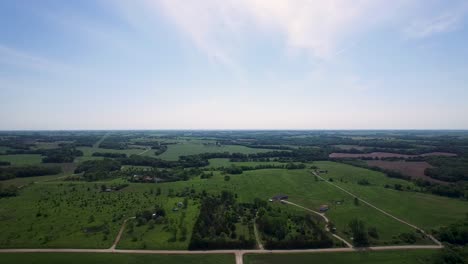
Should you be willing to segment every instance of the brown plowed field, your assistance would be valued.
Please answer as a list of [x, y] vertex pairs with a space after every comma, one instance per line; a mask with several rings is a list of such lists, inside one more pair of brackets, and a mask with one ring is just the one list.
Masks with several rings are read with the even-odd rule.
[[444, 182], [429, 177], [424, 174], [424, 169], [433, 167], [429, 163], [425, 162], [417, 162], [395, 161], [370, 160], [366, 161], [368, 166], [378, 167], [383, 169], [395, 171], [403, 174], [409, 176], [414, 179], [420, 178], [426, 180], [440, 183]]
[[343, 153], [332, 153], [328, 156], [331, 158], [406, 158], [422, 156], [457, 156], [454, 153], [438, 152], [425, 153], [420, 155], [409, 155], [396, 153], [380, 152], [374, 152], [370, 153], [359, 154]]

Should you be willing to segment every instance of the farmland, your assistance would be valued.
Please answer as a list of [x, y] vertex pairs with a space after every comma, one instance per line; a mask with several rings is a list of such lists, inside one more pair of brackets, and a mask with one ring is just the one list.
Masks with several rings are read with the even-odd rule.
[[[271, 249], [336, 248], [347, 247], [340, 239], [356, 246], [434, 246], [434, 242], [418, 229], [437, 237], [444, 227], [461, 221], [468, 212], [468, 204], [463, 196], [456, 197], [434, 193], [434, 188], [446, 188], [453, 185], [425, 175], [425, 168], [438, 168], [435, 163], [444, 165], [446, 161], [460, 163], [460, 155], [439, 157], [422, 154], [415, 155], [423, 161], [406, 160], [406, 156], [399, 156], [397, 160], [385, 160], [392, 157], [382, 156], [380, 160], [344, 160], [327, 158], [335, 149], [322, 146], [314, 136], [281, 137], [274, 133], [276, 144], [255, 145], [249, 141], [242, 146], [231, 134], [227, 140], [216, 133], [186, 136], [166, 134], [160, 140], [158, 133], [127, 132], [122, 133], [115, 132], [93, 137], [88, 146], [75, 146], [73, 141], [42, 143], [16, 150], [9, 148], [10, 154], [0, 156], [7, 163], [0, 167], [9, 178], [1, 181], [5, 194], [0, 200], [0, 249], [27, 248], [48, 249], [63, 248], [88, 249], [149, 250], [256, 249], [261, 246]], [[366, 253], [330, 253], [330, 259], [337, 263], [343, 258], [364, 263], [395, 258], [396, 251]], [[329, 253], [280, 255], [273, 259], [266, 255], [244, 255], [246, 263], [270, 263], [285, 258], [298, 262], [319, 260]], [[409, 263], [432, 257], [435, 251], [415, 251], [402, 252]], [[394, 170], [406, 175], [430, 180], [432, 185], [424, 185], [409, 178], [397, 177], [386, 170]], [[59, 174], [36, 176], [30, 172], [55, 166], [61, 169]], [[58, 161], [57, 155], [70, 155], [72, 162], [47, 163], [45, 157]], [[229, 262], [233, 259], [216, 256], [206, 256], [207, 261]], [[283, 193], [290, 203], [268, 200]], [[144, 261], [147, 257], [130, 255], [125, 257], [137, 261]], [[71, 255], [49, 253], [58, 261]], [[192, 256], [157, 256], [157, 258], [181, 259]], [[323, 207], [328, 223], [319, 215]], [[250, 134], [239, 131], [239, 139]], [[365, 140], [366, 144], [374, 144], [374, 138]], [[412, 168], [408, 164], [421, 166], [417, 171]], [[291, 140], [300, 144], [293, 149]], [[382, 170], [374, 170], [374, 166], [381, 166]], [[21, 174], [22, 170], [29, 171], [27, 175]], [[264, 132], [269, 141], [272, 136]], [[103, 254], [102, 258], [113, 258]], [[121, 236], [115, 240], [121, 229]]]

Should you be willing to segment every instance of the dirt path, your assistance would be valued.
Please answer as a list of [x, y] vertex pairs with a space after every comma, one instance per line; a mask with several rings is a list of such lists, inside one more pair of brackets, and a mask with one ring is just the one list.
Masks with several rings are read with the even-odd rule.
[[115, 240], [113, 244], [109, 249], [110, 250], [114, 251], [116, 247], [120, 240], [123, 233], [125, 229], [126, 224], [128, 220], [135, 219], [135, 217], [132, 217], [125, 219], [123, 223]]
[[352, 193], [337, 185], [327, 180], [322, 177], [317, 173], [314, 171], [312, 171], [313, 174], [325, 182], [337, 188], [353, 197], [357, 199], [363, 203], [390, 217], [397, 221], [398, 221], [415, 229], [419, 231], [426, 236], [431, 239], [434, 243], [440, 247], [443, 247], [441, 242], [439, 241], [431, 235], [430, 235], [420, 228], [399, 218], [396, 217], [385, 211], [362, 199], [358, 197]]
[[255, 221], [254, 223], [254, 232], [258, 247], [260, 250], [264, 250], [263, 244], [261, 242], [259, 234], [257, 228]]
[[352, 248], [353, 246], [352, 244], [347, 241], [343, 238], [331, 232], [328, 226], [329, 220], [324, 214], [313, 210], [302, 206], [289, 201], [283, 200], [282, 202], [301, 208], [305, 210], [313, 213], [318, 215], [323, 218], [326, 224], [325, 228], [326, 230], [326, 231], [330, 232], [331, 235], [344, 243], [348, 248]]
[[146, 150], [142, 151], [143, 152], [136, 154], [138, 155], [142, 155], [152, 149], [150, 148], [152, 147], [146, 147]]

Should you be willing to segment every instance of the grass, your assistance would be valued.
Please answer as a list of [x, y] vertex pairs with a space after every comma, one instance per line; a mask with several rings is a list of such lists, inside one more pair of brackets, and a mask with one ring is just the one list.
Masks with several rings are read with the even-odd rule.
[[193, 264], [200, 264], [204, 263], [209, 264], [234, 264], [235, 262], [234, 255], [232, 254], [180, 255], [141, 254], [122, 254], [100, 253], [23, 253], [19, 254], [15, 253], [1, 253], [0, 256], [2, 263], [29, 264], [60, 264], [64, 263], [73, 264], [80, 264], [84, 263], [91, 264], [101, 264], [105, 263], [122, 264], [126, 264], [130, 263], [135, 264], [157, 264], [161, 263], [170, 264], [180, 263]]
[[[462, 218], [468, 213], [468, 202], [460, 200], [433, 195], [410, 191], [397, 191], [393, 189], [384, 188], [384, 184], [400, 184], [414, 188], [418, 188], [410, 182], [402, 180], [389, 178], [382, 173], [338, 163], [330, 162], [315, 162], [314, 164], [323, 169], [328, 170], [328, 174], [321, 175], [327, 178], [334, 178], [334, 183], [359, 196], [359, 197], [392, 214], [424, 229], [429, 230], [445, 226]], [[372, 184], [369, 186], [363, 186], [356, 183], [361, 179], [366, 179]], [[344, 182], [339, 181], [342, 177]]]
[[274, 264], [293, 263], [297, 264], [308, 263], [323, 263], [336, 264], [340, 263], [355, 264], [372, 264], [376, 263], [385, 264], [392, 264], [396, 263], [407, 264], [413, 264], [430, 263], [431, 259], [439, 252], [435, 250], [409, 250], [405, 251], [376, 251], [356, 252], [334, 253], [307, 253], [275, 254], [248, 254], [244, 255], [244, 264]]
[[[186, 209], [178, 208], [180, 211], [172, 211], [173, 208], [177, 208], [177, 203], [182, 202], [183, 198], [173, 197], [175, 198], [163, 197], [158, 202], [163, 205], [166, 212], [166, 223], [162, 224], [157, 224], [152, 230], [147, 226], [149, 225], [135, 226], [133, 233], [129, 234], [128, 231], [128, 226], [124, 233], [118, 246], [119, 248], [132, 249], [169, 249], [173, 250], [180, 249], [187, 249], [189, 244], [194, 224], [198, 216], [199, 210], [199, 203], [195, 201], [190, 200]], [[181, 229], [183, 226], [188, 230], [185, 239], [182, 238]], [[170, 242], [172, 238], [174, 241]]]
[[7, 161], [11, 163], [11, 165], [34, 165], [41, 164], [42, 162], [42, 156], [39, 154], [19, 154], [17, 155], [0, 155], [0, 161]]
[[[291, 201], [315, 210], [322, 204], [330, 204], [330, 209], [326, 214], [338, 229], [338, 233], [349, 240], [351, 235], [346, 233], [350, 219], [357, 218], [363, 220], [368, 227], [376, 227], [380, 237], [378, 241], [372, 241], [374, 245], [395, 244], [400, 233], [413, 232], [411, 228], [396, 221], [364, 204], [355, 205], [352, 197], [326, 182], [318, 180], [307, 170], [266, 169], [262, 170], [247, 171], [239, 175], [231, 175], [230, 180], [226, 182], [221, 172], [215, 172], [213, 177], [209, 179], [192, 178], [188, 181], [152, 184], [131, 184], [126, 188], [118, 192], [100, 193], [101, 184], [110, 185], [124, 180], [120, 179], [97, 183], [52, 181], [37, 183], [22, 189], [19, 197], [0, 199], [0, 248], [58, 248], [62, 247], [87, 248], [108, 248], [112, 243], [124, 219], [134, 215], [138, 211], [154, 208], [157, 203], [166, 207], [170, 225], [179, 226], [180, 222], [188, 229], [188, 238], [184, 241], [179, 241], [177, 234], [175, 242], [168, 242], [172, 233], [162, 225], [150, 230], [146, 226], [136, 227], [133, 235], [124, 234], [119, 248], [186, 249], [194, 222], [198, 213], [198, 202], [190, 199], [185, 218], [181, 220], [181, 211], [175, 213], [171, 211], [174, 204], [184, 198], [168, 197], [171, 190], [175, 194], [187, 188], [200, 192], [204, 190], [214, 194], [227, 190], [237, 194], [239, 202], [251, 203], [256, 197], [265, 200], [277, 194], [282, 193], [289, 195]], [[339, 185], [381, 208], [428, 231], [451, 223], [463, 218], [468, 209], [468, 202], [415, 192], [394, 190], [382, 187], [386, 184], [400, 184], [413, 187], [411, 183], [402, 180], [388, 178], [381, 173], [334, 162], [313, 162], [318, 166], [329, 171], [324, 177], [334, 179], [334, 183]], [[84, 232], [86, 226], [98, 224], [107, 225], [108, 232], [101, 231], [93, 233]], [[273, 206], [304, 212], [300, 208], [274, 203]], [[372, 185], [364, 186], [357, 184], [358, 180], [366, 178]], [[153, 195], [156, 188], [160, 188], [163, 193], [159, 196]], [[93, 223], [88, 222], [92, 214], [95, 219]]]
[[[152, 208], [158, 201], [158, 197], [149, 195], [149, 186], [141, 185], [132, 185], [118, 192], [100, 192], [100, 183], [68, 183], [45, 182], [35, 184], [21, 190], [20, 196], [0, 199], [0, 247], [7, 248], [104, 248], [110, 247], [124, 219], [130, 216], [134, 216], [137, 211], [148, 208]], [[92, 226], [99, 227], [92, 231], [85, 231]], [[89, 220], [93, 216], [93, 221]]]
[[272, 150], [264, 149], [248, 148], [248, 147], [237, 145], [227, 145], [217, 146], [213, 144], [204, 144], [200, 142], [194, 141], [189, 141], [185, 142], [181, 142], [177, 144], [168, 145], [168, 150], [157, 157], [168, 160], [178, 160], [179, 156], [186, 155], [193, 155], [203, 153], [219, 153], [224, 152], [249, 154], [256, 153], [271, 151]]

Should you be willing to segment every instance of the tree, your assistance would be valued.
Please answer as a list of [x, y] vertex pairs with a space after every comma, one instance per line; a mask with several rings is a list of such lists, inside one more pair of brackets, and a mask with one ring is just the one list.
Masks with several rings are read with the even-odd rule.
[[355, 246], [360, 247], [364, 247], [369, 245], [368, 235], [366, 231], [365, 225], [363, 221], [357, 219], [353, 219], [348, 225], [353, 235], [353, 242]]
[[361, 205], [360, 204], [359, 200], [356, 196], [354, 199], [354, 204], [357, 206]]
[[229, 181], [230, 180], [230, 176], [228, 175], [227, 174], [224, 178], [225, 181]]

